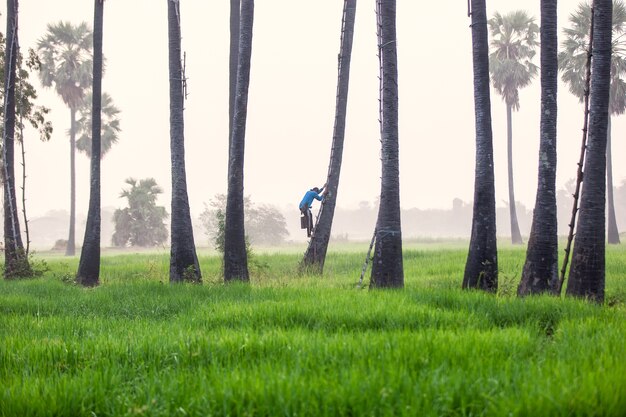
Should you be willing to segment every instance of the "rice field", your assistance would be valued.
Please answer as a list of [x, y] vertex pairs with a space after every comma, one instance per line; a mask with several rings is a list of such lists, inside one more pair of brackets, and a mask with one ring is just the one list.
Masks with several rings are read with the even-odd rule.
[[48, 269], [40, 279], [0, 282], [0, 416], [517, 416], [626, 416], [626, 249], [622, 246], [607, 249], [607, 302], [602, 306], [567, 298], [535, 297], [519, 300], [514, 296], [525, 253], [524, 249], [503, 246], [499, 252], [500, 292], [496, 295], [460, 290], [466, 252], [465, 244], [405, 244], [405, 290], [375, 291], [356, 288], [367, 244], [351, 244], [329, 253], [324, 277], [295, 275], [301, 253], [293, 250], [259, 251], [253, 259], [251, 285], [222, 285], [220, 278], [220, 258], [208, 251], [200, 253], [204, 284], [169, 285], [168, 280], [168, 257], [166, 253], [107, 254], [102, 258], [101, 286], [86, 290], [71, 283], [78, 259], [40, 254]]

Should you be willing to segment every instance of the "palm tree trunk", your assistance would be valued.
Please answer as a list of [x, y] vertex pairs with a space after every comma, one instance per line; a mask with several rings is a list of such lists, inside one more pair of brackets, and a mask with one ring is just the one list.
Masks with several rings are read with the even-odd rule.
[[558, 273], [558, 248], [556, 195], [557, 139], [557, 97], [558, 75], [557, 0], [541, 0], [541, 104], [540, 143], [538, 169], [538, 182], [535, 206], [525, 262], [518, 290], [518, 296], [548, 292], [557, 294], [559, 284]]
[[475, 126], [476, 134], [476, 158], [474, 199], [471, 238], [462, 287], [466, 288], [477, 288], [493, 292], [497, 292], [498, 278], [495, 203], [493, 152], [489, 75], [488, 44], [488, 38], [486, 8], [485, 0], [471, 0], [473, 67], [474, 77]]
[[247, 282], [249, 279], [244, 222], [244, 197], [243, 193], [244, 173], [245, 136], [251, 59], [254, 9], [254, 0], [242, 0], [241, 7], [241, 14], [236, 92], [232, 136], [230, 141], [228, 175], [228, 187], [225, 219], [224, 258], [224, 278], [225, 282], [236, 280]]
[[230, 42], [229, 65], [229, 128], [228, 132], [229, 138], [229, 143], [232, 134], [235, 100], [235, 96], [237, 77], [238, 55], [240, 23], [240, 12], [241, 0], [230, 0]]
[[404, 282], [399, 187], [398, 109], [398, 82], [396, 28], [396, 0], [377, 0], [377, 11], [380, 34], [379, 41], [379, 53], [381, 57], [382, 103], [381, 155], [382, 163], [381, 188], [380, 201], [376, 232], [376, 241], [372, 266], [371, 283], [371, 288], [403, 288]]
[[590, 125], [584, 173], [584, 183], [581, 196], [578, 222], [566, 294], [573, 296], [589, 298], [597, 302], [604, 302], [605, 276], [605, 213], [606, 191], [606, 160], [609, 94], [610, 82], [611, 44], [612, 28], [612, 0], [594, 0], [594, 13], [592, 77], [591, 86]]
[[330, 237], [335, 208], [341, 168], [346, 122], [346, 113], [348, 96], [351, 55], [354, 33], [356, 5], [356, 0], [345, 0], [342, 21], [341, 47], [339, 57], [338, 80], [333, 138], [327, 184], [328, 192], [324, 200], [315, 230], [301, 264], [305, 267], [313, 269], [317, 272], [322, 273]]
[[76, 173], [75, 164], [76, 142], [76, 108], [70, 108], [70, 114], [71, 118], [70, 127], [70, 219], [68, 239], [65, 256], [75, 256], [75, 234], [76, 212]]
[[4, 218], [5, 262], [4, 274], [5, 278], [12, 278], [31, 275], [31, 270], [24, 249], [19, 221], [15, 188], [14, 161], [14, 150], [16, 107], [15, 97], [16, 75], [18, 49], [18, 0], [7, 0], [7, 24], [5, 58], [4, 100], [3, 141], [3, 158]]
[[195, 248], [186, 181], [184, 140], [183, 89], [184, 75], [182, 70], [181, 55], [180, 10], [178, 0], [167, 0], [168, 6], [169, 73], [170, 81], [170, 139], [172, 178], [171, 229], [170, 276], [170, 282], [192, 281], [197, 282], [201, 281], [201, 274]]
[[608, 214], [607, 236], [609, 244], [620, 244], [619, 230], [617, 224], [615, 211], [613, 182], [612, 167], [611, 136], [611, 117], [609, 114], [607, 132], [607, 149], [606, 153], [607, 157], [607, 171], [606, 175], [607, 181], [607, 192]]
[[77, 275], [77, 282], [85, 286], [94, 286], [99, 285], [101, 221], [101, 203], [100, 199], [101, 187], [101, 135], [102, 81], [103, 59], [102, 45], [103, 39], [103, 0], [95, 0], [94, 7], [94, 30], [93, 35], [94, 41], [92, 101], [92, 136], [90, 186], [90, 195], [88, 215], [85, 233]]
[[509, 209], [510, 213], [511, 239], [513, 244], [521, 244], [523, 243], [518, 223], [516, 211], [515, 199], [514, 192], [513, 159], [512, 127], [512, 106], [507, 103], [507, 150], [508, 172]]

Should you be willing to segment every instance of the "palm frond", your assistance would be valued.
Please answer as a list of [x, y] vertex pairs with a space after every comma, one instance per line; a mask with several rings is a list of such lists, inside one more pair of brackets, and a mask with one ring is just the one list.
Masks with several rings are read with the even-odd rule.
[[[585, 93], [585, 86], [586, 66], [589, 43], [589, 37], [591, 14], [591, 6], [584, 2], [579, 4], [575, 12], [569, 16], [569, 27], [563, 29], [565, 37], [561, 44], [561, 50], [558, 56], [562, 80], [567, 84], [570, 92], [582, 101]], [[615, 115], [624, 113], [626, 109], [626, 92], [623, 78], [626, 74], [626, 7], [622, 0], [617, 0], [613, 3], [611, 72], [610, 103], [610, 112]]]

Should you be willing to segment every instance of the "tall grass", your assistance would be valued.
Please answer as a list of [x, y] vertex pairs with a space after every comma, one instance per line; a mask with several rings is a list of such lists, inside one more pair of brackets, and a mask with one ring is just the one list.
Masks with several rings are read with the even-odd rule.
[[623, 296], [626, 283], [625, 249], [611, 247], [607, 253], [607, 302], [605, 307], [567, 298], [535, 297], [518, 300], [513, 294], [524, 251], [507, 247], [500, 251], [502, 291], [496, 296], [459, 290], [465, 257], [464, 249], [415, 245], [405, 253], [406, 289], [401, 291], [370, 291], [356, 288], [363, 253], [341, 251], [329, 254], [325, 277], [295, 276], [298, 254], [257, 254], [261, 265], [250, 285], [223, 285], [220, 281], [220, 260], [210, 255], [200, 255], [204, 285], [168, 285], [168, 257], [162, 254], [120, 255], [103, 257], [101, 287], [87, 290], [68, 283], [75, 270], [75, 260], [48, 258], [49, 271], [42, 279], [0, 282], [0, 416], [120, 416], [233, 415], [288, 416], [423, 415], [428, 416], [525, 415], [623, 416], [626, 410], [626, 309]]

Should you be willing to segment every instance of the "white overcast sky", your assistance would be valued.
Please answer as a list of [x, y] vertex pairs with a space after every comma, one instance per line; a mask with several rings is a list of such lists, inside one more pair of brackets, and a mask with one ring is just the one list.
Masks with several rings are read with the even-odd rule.
[[[343, 0], [256, 0], [252, 65], [246, 143], [245, 192], [258, 202], [295, 208], [306, 189], [325, 182], [333, 128], [340, 22]], [[401, 204], [404, 208], [449, 208], [455, 196], [469, 202], [473, 197], [474, 159], [474, 119], [470, 28], [465, 1], [424, 2], [415, 0], [398, 0], [398, 46], [400, 102]], [[102, 206], [121, 207], [125, 202], [118, 198], [126, 178], [154, 177], [165, 191], [159, 202], [170, 209], [170, 183], [167, 24], [167, 0], [107, 0], [105, 4], [104, 51], [108, 62], [103, 86], [121, 110], [122, 129], [120, 141], [103, 160]], [[214, 194], [226, 192], [228, 104], [228, 0], [181, 0], [183, 47], [186, 52], [189, 97], [185, 104], [187, 178], [192, 212], [196, 216]], [[349, 209], [364, 200], [373, 201], [380, 192], [378, 93], [374, 0], [359, 0], [353, 53], [346, 137], [338, 204]], [[55, 132], [50, 143], [39, 143], [33, 132], [27, 140], [28, 206], [31, 216], [69, 207], [69, 112], [52, 91], [40, 89], [41, 104], [51, 107]], [[521, 110], [513, 117], [516, 198], [531, 209], [535, 202], [540, 101], [539, 80], [521, 92]], [[23, 50], [34, 47], [49, 23], [64, 20], [76, 23], [93, 20], [93, 0], [21, 0], [20, 5], [20, 43]], [[561, 83], [559, 93], [558, 143], [559, 157], [557, 187], [575, 175], [582, 125], [582, 107]], [[492, 107], [496, 178], [496, 200], [500, 206], [507, 199], [505, 107], [499, 96], [492, 93]], [[626, 122], [622, 116], [614, 121], [614, 174], [617, 185], [626, 179]], [[80, 153], [77, 157], [77, 211], [87, 212], [89, 160]], [[503, 13], [522, 7], [539, 20], [539, 1], [488, 0], [488, 14]], [[577, 0], [559, 1], [559, 28], [563, 27]], [[4, 3], [0, 11], [6, 16]]]

